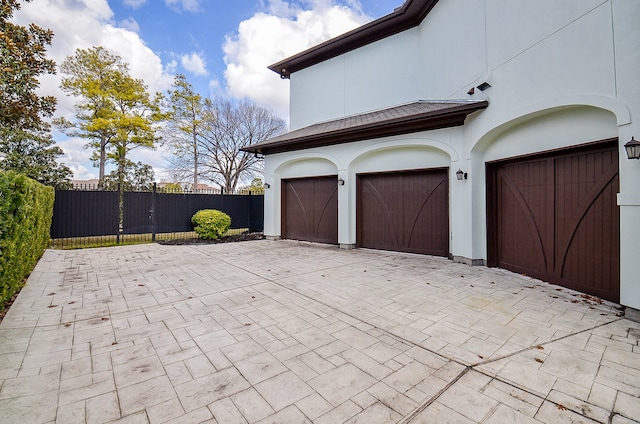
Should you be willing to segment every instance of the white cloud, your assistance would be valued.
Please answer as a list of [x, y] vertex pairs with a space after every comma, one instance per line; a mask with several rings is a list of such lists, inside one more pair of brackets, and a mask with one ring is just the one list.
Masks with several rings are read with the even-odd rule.
[[[103, 46], [129, 63], [132, 76], [143, 79], [151, 91], [162, 91], [170, 87], [174, 77], [165, 73], [160, 59], [145, 43], [136, 32], [116, 25], [112, 22], [113, 13], [106, 0], [40, 0], [36, 2], [25, 3], [15, 17], [17, 22], [23, 25], [27, 25], [32, 22], [42, 27], [51, 29], [54, 33], [53, 43], [47, 55], [59, 64], [68, 56], [73, 55], [78, 48], [86, 49], [95, 46]], [[59, 100], [59, 112], [64, 113], [70, 103], [65, 101], [66, 95], [59, 90], [60, 75], [41, 79], [42, 91], [56, 96]]]
[[174, 75], [178, 72], [177, 71], [178, 64], [176, 60], [172, 60], [167, 64], [165, 66], [165, 73], [172, 75]]
[[223, 46], [224, 58], [226, 65], [225, 77], [228, 91], [233, 97], [240, 98], [247, 97], [260, 104], [272, 109], [282, 117], [288, 117], [289, 85], [281, 80], [277, 74], [267, 69], [267, 66], [361, 25], [372, 19], [362, 13], [358, 3], [350, 0], [351, 7], [337, 4], [335, 0], [312, 0], [306, 3], [310, 6], [305, 9], [293, 2], [281, 0], [269, 0], [268, 13], [259, 13], [240, 23], [236, 34], [228, 36]]
[[[14, 19], [18, 24], [27, 25], [34, 23], [44, 28], [51, 29], [54, 33], [53, 44], [48, 50], [48, 57], [59, 64], [68, 56], [73, 55], [78, 48], [86, 49], [95, 46], [103, 46], [129, 63], [132, 77], [143, 79], [151, 92], [167, 90], [171, 85], [174, 78], [163, 68], [161, 60], [144, 42], [137, 33], [125, 28], [113, 25], [113, 13], [106, 0], [39, 0], [35, 2], [23, 3], [21, 9], [14, 15]], [[65, 153], [62, 162], [78, 173], [73, 178], [82, 178], [97, 174], [89, 161], [90, 150], [84, 149], [85, 142], [66, 138], [54, 132], [54, 138]], [[56, 116], [72, 117], [75, 101], [59, 89], [61, 75], [44, 75], [39, 78], [41, 83], [40, 94], [53, 95], [58, 99]]]
[[198, 12], [200, 9], [200, 0], [165, 0], [165, 4], [170, 7], [176, 10], [182, 9], [186, 11], [193, 12]]
[[92, 166], [91, 157], [91, 151], [83, 147], [88, 141], [80, 138], [69, 138], [57, 144], [63, 150], [64, 154], [59, 161], [67, 165], [74, 173], [73, 179], [80, 180], [92, 179], [98, 177], [98, 169]]
[[125, 19], [120, 22], [119, 26], [133, 32], [139, 33], [140, 29], [139, 25], [135, 19], [131, 17]]
[[193, 52], [189, 54], [182, 55], [180, 59], [182, 65], [184, 69], [196, 75], [204, 76], [208, 75], [206, 68], [206, 63], [200, 53]]
[[[371, 20], [363, 14], [357, 0], [267, 0], [266, 13], [259, 13], [239, 24], [236, 34], [228, 37], [223, 47], [226, 68], [223, 85], [218, 76], [211, 76], [209, 86], [210, 92], [240, 98], [246, 97], [275, 111], [284, 118], [288, 117], [289, 86], [266, 66]], [[95, 46], [103, 46], [129, 63], [132, 76], [144, 80], [151, 92], [164, 91], [170, 88], [179, 65], [198, 76], [209, 75], [203, 53], [189, 53], [163, 64], [159, 56], [152, 51], [139, 36], [137, 22], [131, 18], [117, 24], [107, 0], [39, 0], [35, 2], [23, 2], [21, 10], [15, 14], [14, 20], [21, 25], [35, 24], [54, 31], [53, 45], [48, 49], [48, 56], [59, 64], [79, 48], [85, 49]], [[83, 148], [86, 140], [67, 138], [57, 133], [53, 136], [65, 153], [62, 161], [76, 172], [75, 179], [96, 177], [97, 172], [89, 159], [91, 151]], [[59, 89], [61, 75], [45, 75], [40, 78], [41, 85], [40, 94], [52, 95], [59, 99], [56, 116], [72, 117], [74, 101]], [[153, 152], [141, 149], [131, 157], [153, 165], [157, 175], [165, 174], [162, 148]], [[201, 9], [202, 0], [165, 0], [166, 4], [174, 9], [194, 12]], [[131, 8], [141, 7], [148, 0], [123, 0]], [[305, 3], [304, 8], [297, 4]]]
[[172, 155], [172, 151], [169, 145], [159, 145], [157, 148], [152, 150], [147, 148], [137, 148], [133, 150], [128, 154], [128, 158], [135, 162], [140, 162], [153, 166], [155, 179], [156, 181], [169, 180], [171, 179], [171, 173], [167, 166], [168, 165], [167, 158]]
[[136, 9], [147, 3], [147, 0], [123, 0], [123, 4], [125, 5], [133, 8]]
[[213, 96], [214, 96], [221, 91], [222, 86], [219, 80], [217, 79], [213, 79], [209, 81], [209, 89]]

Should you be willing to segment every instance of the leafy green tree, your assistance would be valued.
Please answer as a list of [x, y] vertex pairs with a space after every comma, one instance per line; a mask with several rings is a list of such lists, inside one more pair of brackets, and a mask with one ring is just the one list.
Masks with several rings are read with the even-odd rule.
[[[154, 170], [150, 165], [139, 162], [135, 162], [127, 160], [122, 186], [124, 191], [148, 191], [152, 190], [155, 179]], [[104, 185], [107, 190], [116, 190], [119, 182], [119, 177], [118, 170], [113, 170], [106, 176]]]
[[141, 80], [134, 79], [129, 77], [119, 81], [115, 88], [119, 95], [114, 101], [115, 108], [111, 123], [114, 135], [111, 141], [113, 147], [107, 157], [116, 164], [119, 183], [124, 186], [126, 173], [130, 163], [127, 156], [131, 150], [141, 147], [155, 148], [155, 144], [159, 139], [157, 124], [167, 118], [161, 111], [162, 97], [158, 94], [152, 99], [147, 91], [146, 87]]
[[7, 171], [16, 171], [44, 184], [61, 189], [67, 189], [71, 187], [70, 180], [72, 172], [66, 165], [55, 162], [57, 158], [63, 154], [62, 150], [57, 146], [55, 146], [48, 127], [45, 123], [41, 125], [46, 129], [36, 130], [6, 130], [0, 129], [0, 170]]
[[59, 68], [64, 75], [60, 89], [79, 99], [75, 106], [75, 120], [71, 121], [61, 118], [54, 122], [69, 135], [88, 139], [88, 147], [95, 149], [92, 158], [99, 168], [99, 181], [103, 181], [105, 177], [105, 165], [109, 159], [114, 161], [124, 176], [127, 152], [139, 146], [154, 148], [154, 142], [158, 139], [154, 125], [160, 118], [160, 95], [151, 98], [142, 80], [132, 78], [129, 74], [129, 65], [118, 56], [101, 47], [93, 47], [86, 50], [78, 49], [73, 56], [67, 57]]
[[0, 170], [18, 172], [43, 183], [61, 188], [68, 186], [72, 173], [69, 168], [56, 162], [57, 158], [63, 154], [61, 149], [55, 146], [50, 134], [50, 126], [44, 119], [51, 117], [55, 109], [56, 99], [51, 96], [41, 96], [36, 93], [39, 83], [38, 79], [41, 74], [55, 74], [55, 62], [46, 58], [46, 48], [51, 45], [53, 32], [33, 24], [25, 27], [10, 22], [14, 12], [20, 9], [20, 2], [16, 0], [0, 0]]
[[251, 192], [251, 194], [264, 194], [265, 190], [264, 184], [262, 179], [258, 177], [256, 177], [251, 181], [250, 185], [242, 187], [240, 190], [241, 191]]
[[38, 77], [42, 74], [55, 74], [55, 62], [46, 58], [46, 48], [51, 45], [53, 31], [32, 24], [28, 27], [20, 26], [10, 22], [14, 12], [20, 9], [20, 2], [16, 0], [0, 0], [0, 128], [28, 130], [33, 129], [40, 131], [43, 118], [52, 116], [55, 109], [56, 99], [51, 96], [40, 96], [35, 92], [39, 85]]
[[93, 158], [100, 168], [99, 185], [104, 187], [105, 177], [105, 164], [110, 161], [116, 164], [116, 179], [120, 187], [119, 202], [121, 227], [123, 217], [125, 184], [131, 163], [127, 156], [132, 150], [141, 147], [154, 149], [159, 137], [158, 124], [168, 116], [160, 110], [163, 98], [158, 92], [152, 97], [143, 81], [130, 76], [128, 64], [102, 47], [93, 47], [87, 50], [78, 49], [73, 56], [67, 57], [61, 66], [61, 71], [66, 75], [63, 79], [61, 87], [64, 91], [81, 99], [76, 105], [75, 123], [61, 118], [55, 122], [69, 134], [89, 139], [88, 147], [95, 149]]
[[184, 192], [183, 188], [180, 184], [176, 182], [171, 182], [173, 183], [167, 183], [162, 187], [162, 191], [164, 192], [173, 193], [182, 193]]
[[187, 179], [192, 180], [194, 189], [198, 188], [199, 166], [201, 159], [201, 146], [203, 141], [202, 137], [209, 123], [206, 108], [210, 101], [194, 91], [192, 86], [183, 75], [179, 74], [175, 78], [173, 85], [174, 89], [169, 91], [168, 102], [169, 100], [170, 117], [167, 122], [166, 132], [168, 141], [173, 149], [173, 155], [170, 159], [170, 164], [177, 178], [182, 180]]

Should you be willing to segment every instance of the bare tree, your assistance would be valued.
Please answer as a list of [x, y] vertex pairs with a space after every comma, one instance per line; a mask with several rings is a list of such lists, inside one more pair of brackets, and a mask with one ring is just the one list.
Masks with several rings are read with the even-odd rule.
[[244, 179], [249, 181], [262, 171], [262, 161], [253, 154], [239, 150], [247, 146], [282, 134], [287, 128], [286, 122], [273, 112], [245, 100], [235, 103], [227, 99], [215, 98], [206, 104], [206, 115], [209, 121], [203, 134], [203, 141], [201, 147], [202, 175], [211, 181], [221, 186], [225, 192], [234, 192], [240, 181]]

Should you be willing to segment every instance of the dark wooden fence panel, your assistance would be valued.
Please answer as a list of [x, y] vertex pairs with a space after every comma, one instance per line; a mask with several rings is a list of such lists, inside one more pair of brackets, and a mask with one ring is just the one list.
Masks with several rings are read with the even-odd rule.
[[191, 217], [199, 210], [204, 209], [216, 209], [227, 213], [232, 219], [232, 228], [248, 228], [253, 231], [263, 231], [263, 195], [212, 195], [158, 194], [156, 198], [156, 203], [154, 208], [154, 217], [157, 233], [187, 231], [192, 231]]
[[51, 235], [52, 239], [60, 238], [111, 235], [117, 234], [118, 228], [118, 193], [111, 191], [72, 191], [56, 190]]
[[[124, 192], [123, 234], [147, 234], [185, 232], [194, 231], [190, 218], [200, 209], [218, 209], [228, 214], [232, 219], [231, 229], [246, 228], [255, 232], [263, 231], [263, 212], [264, 202], [263, 195], [235, 195], [138, 192]], [[119, 222], [118, 193], [114, 191], [97, 191], [57, 190], [51, 232], [51, 239], [117, 235]]]

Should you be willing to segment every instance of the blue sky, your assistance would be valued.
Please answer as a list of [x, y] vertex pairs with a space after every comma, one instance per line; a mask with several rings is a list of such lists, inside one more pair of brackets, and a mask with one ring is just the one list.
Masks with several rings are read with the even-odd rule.
[[[402, 4], [404, 0], [33, 0], [22, 5], [14, 20], [23, 25], [34, 23], [53, 30], [55, 35], [48, 55], [59, 64], [78, 49], [101, 45], [129, 62], [132, 75], [145, 81], [151, 91], [167, 91], [177, 73], [184, 74], [197, 91], [206, 96], [218, 95], [236, 99], [246, 98], [288, 119], [289, 83], [265, 67], [273, 63], [391, 12]], [[91, 151], [84, 149], [85, 140], [69, 138], [54, 131], [54, 138], [65, 153], [63, 160], [75, 173], [74, 179], [88, 179], [97, 177], [97, 170], [90, 162]], [[73, 117], [73, 100], [59, 91], [60, 75], [41, 77], [41, 92], [58, 97], [57, 116]], [[166, 167], [167, 149], [158, 149], [154, 151], [134, 151], [132, 159], [151, 164], [155, 168], [157, 180], [171, 180], [170, 173]]]

